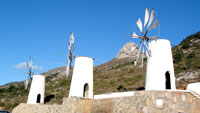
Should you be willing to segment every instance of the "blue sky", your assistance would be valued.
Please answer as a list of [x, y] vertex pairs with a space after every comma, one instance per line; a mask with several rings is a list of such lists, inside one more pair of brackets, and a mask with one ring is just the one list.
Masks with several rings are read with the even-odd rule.
[[[158, 1], [152, 0], [64, 0], [66, 1], [58, 0], [0, 0], [0, 76], [0, 85], [10, 82], [26, 80], [25, 69], [15, 69], [16, 64], [22, 63], [29, 59], [29, 55], [33, 57], [35, 65], [36, 65], [44, 69], [40, 70], [35, 70], [36, 73], [41, 73], [53, 68], [58, 67], [65, 66], [68, 52], [67, 48], [70, 32], [74, 32], [75, 36], [75, 49], [74, 54], [78, 56], [88, 56], [105, 61], [108, 61], [115, 57], [120, 48], [127, 42], [132, 41], [138, 43], [138, 41], [126, 36], [134, 31], [138, 32], [139, 31], [136, 25], [137, 18], [141, 17], [143, 22], [145, 8], [154, 8], [160, 19], [160, 37], [170, 40], [173, 45], [177, 45], [187, 36], [200, 30], [200, 10], [199, 6], [200, 2], [199, 0], [162, 0]], [[102, 63], [100, 62], [94, 61], [95, 65]]]

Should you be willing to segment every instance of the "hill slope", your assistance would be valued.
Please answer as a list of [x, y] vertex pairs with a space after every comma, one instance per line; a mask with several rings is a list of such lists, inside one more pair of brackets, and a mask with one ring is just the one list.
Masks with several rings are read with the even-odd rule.
[[173, 48], [173, 52], [174, 64], [177, 80], [177, 86], [180, 87], [185, 87], [187, 83], [198, 82], [200, 81], [200, 32], [198, 32], [196, 33], [191, 35], [186, 38], [177, 46]]

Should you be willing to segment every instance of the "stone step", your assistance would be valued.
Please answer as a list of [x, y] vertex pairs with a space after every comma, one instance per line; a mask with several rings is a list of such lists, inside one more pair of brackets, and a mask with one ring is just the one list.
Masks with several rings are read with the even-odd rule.
[[192, 95], [199, 99], [200, 99], [200, 97], [197, 93], [193, 92], [190, 92]]

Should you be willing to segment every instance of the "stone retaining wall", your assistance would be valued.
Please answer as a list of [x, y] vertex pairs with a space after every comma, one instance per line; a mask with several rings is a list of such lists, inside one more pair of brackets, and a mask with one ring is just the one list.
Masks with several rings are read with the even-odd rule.
[[[19, 111], [27, 110], [28, 112], [25, 113], [134, 113], [187, 113], [200, 113], [200, 99], [198, 99], [189, 92], [175, 91], [136, 91], [134, 96], [128, 97], [113, 98], [105, 99], [89, 99], [71, 98], [67, 98], [63, 99], [63, 104], [61, 105], [33, 105], [21, 104], [16, 108], [13, 111], [13, 113], [24, 113], [26, 112], [21, 112]], [[15, 110], [18, 109], [18, 111]], [[54, 111], [57, 110], [56, 112]]]
[[34, 104], [28, 104], [22, 103], [19, 105], [14, 109], [13, 109], [12, 113], [64, 113], [61, 111], [63, 108], [63, 106], [61, 105], [50, 105]]

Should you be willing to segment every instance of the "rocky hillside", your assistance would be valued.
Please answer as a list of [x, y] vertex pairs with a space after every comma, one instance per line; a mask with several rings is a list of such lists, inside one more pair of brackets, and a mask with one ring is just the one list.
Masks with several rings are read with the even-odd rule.
[[185, 87], [187, 83], [198, 82], [200, 81], [200, 32], [198, 32], [196, 33], [191, 35], [187, 37], [177, 46], [173, 48], [173, 52], [174, 64], [176, 74], [177, 82], [177, 86], [180, 87]]
[[[108, 62], [104, 64], [94, 67], [94, 94], [99, 94], [111, 92], [122, 91], [140, 90], [144, 89], [145, 77], [145, 71], [146, 59], [144, 59], [144, 69], [133, 65], [136, 57], [135, 55], [138, 48], [136, 44], [132, 43], [127, 43], [119, 52], [115, 58]], [[189, 36], [180, 43], [180, 44], [173, 48], [174, 66], [176, 76], [177, 80], [177, 88], [184, 88], [186, 85], [188, 83], [200, 81], [200, 34], [199, 32]], [[61, 104], [63, 97], [68, 97], [71, 80], [71, 75], [69, 78], [65, 79], [65, 67], [60, 67], [62, 68], [57, 68], [44, 73], [43, 73], [46, 77], [46, 93], [45, 91], [46, 98], [45, 100], [46, 104]], [[4, 86], [0, 88], [0, 109], [11, 110], [20, 103], [26, 103], [28, 92], [24, 90], [23, 82], [19, 82], [21, 83], [9, 84]]]

